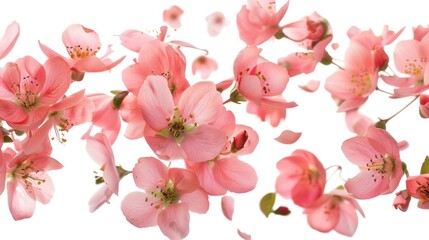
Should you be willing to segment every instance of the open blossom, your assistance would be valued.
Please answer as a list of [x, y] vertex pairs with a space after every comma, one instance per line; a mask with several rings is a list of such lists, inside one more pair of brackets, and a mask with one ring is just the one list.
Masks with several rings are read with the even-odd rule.
[[68, 62], [70, 68], [73, 72], [73, 80], [83, 80], [83, 73], [88, 72], [100, 72], [108, 70], [119, 64], [125, 57], [124, 56], [113, 62], [108, 56], [113, 52], [109, 47], [106, 54], [101, 57], [97, 57], [96, 54], [101, 50], [101, 42], [97, 33], [91, 29], [79, 24], [70, 24], [62, 34], [62, 40], [70, 57], [68, 58], [62, 56], [45, 45], [39, 42], [41, 48], [45, 55], [49, 57], [49, 58], [59, 56]]
[[229, 24], [229, 21], [225, 19], [225, 17], [223, 13], [221, 12], [213, 12], [212, 14], [208, 15], [205, 19], [207, 23], [207, 29], [210, 36], [217, 36], [221, 31], [223, 27]]
[[328, 193], [323, 195], [309, 207], [304, 209], [304, 212], [307, 216], [307, 221], [312, 228], [321, 232], [328, 232], [333, 230], [339, 233], [350, 237], [354, 235], [358, 225], [358, 219], [357, 210], [363, 217], [364, 215], [363, 211], [356, 200], [348, 194], [342, 189], [336, 189]]
[[208, 196], [204, 191], [200, 189], [197, 177], [191, 172], [185, 169], [173, 168], [168, 168], [157, 159], [149, 157], [139, 159], [133, 170], [133, 176], [135, 184], [146, 192], [131, 192], [124, 198], [121, 204], [121, 208], [124, 215], [129, 222], [135, 226], [140, 228], [158, 225], [163, 234], [172, 239], [183, 239], [188, 235], [189, 231], [190, 211], [198, 213], [207, 213], [209, 206]]
[[47, 154], [49, 153], [42, 152], [27, 154], [20, 152], [17, 153], [9, 147], [3, 153], [7, 173], [6, 176], [7, 184], [9, 209], [12, 215], [15, 220], [20, 220], [31, 217], [35, 210], [36, 204], [36, 200], [44, 204], [49, 203], [54, 193], [54, 185], [47, 171], [63, 168], [61, 164]]
[[222, 149], [226, 142], [226, 137], [224, 132], [209, 123], [215, 121], [222, 106], [222, 100], [220, 94], [216, 89], [214, 84], [210, 82], [200, 82], [190, 87], [184, 91], [176, 105], [165, 78], [161, 76], [149, 76], [144, 82], [137, 97], [140, 106], [142, 110], [143, 117], [146, 122], [145, 134], [145, 138], [148, 144], [157, 156], [162, 159], [168, 160], [180, 158], [198, 162], [214, 158]]
[[352, 39], [345, 55], [345, 65], [343, 69], [339, 69], [327, 78], [325, 85], [326, 90], [330, 92], [333, 99], [337, 101], [339, 107], [338, 111], [348, 111], [357, 109], [367, 100], [369, 96], [377, 88], [378, 74], [378, 70], [374, 63], [374, 58], [371, 53], [372, 52], [358, 41]]
[[20, 32], [20, 27], [18, 23], [14, 21], [7, 28], [4, 34], [0, 40], [0, 59], [5, 58], [13, 48], [15, 44], [18, 39]]
[[418, 199], [418, 207], [424, 209], [429, 209], [429, 174], [422, 174], [415, 176], [411, 176], [407, 178], [406, 183], [407, 191], [411, 197]]
[[392, 193], [397, 187], [403, 174], [402, 164], [399, 153], [399, 147], [397, 142], [387, 131], [370, 126], [364, 136], [355, 136], [345, 141], [342, 146], [342, 150], [349, 161], [357, 165], [362, 171], [354, 177], [348, 180], [345, 184], [346, 190], [358, 199], [369, 199], [384, 194]]
[[49, 107], [62, 98], [69, 87], [71, 82], [69, 68], [66, 62], [60, 58], [50, 58], [42, 65], [30, 56], [26, 56], [17, 60], [16, 63], [7, 63], [5, 67], [1, 69], [0, 76], [0, 110], [0, 118], [6, 121], [9, 125], [18, 130], [30, 130], [39, 126], [45, 119], [49, 111]]
[[308, 151], [304, 150], [295, 150], [291, 155], [282, 159], [277, 163], [277, 167], [280, 172], [275, 185], [277, 193], [286, 198], [293, 200], [296, 205], [303, 207], [311, 206], [318, 198], [322, 196], [326, 182], [326, 172], [322, 164], [315, 155]]
[[286, 12], [288, 8], [289, 2], [285, 3], [276, 13], [276, 2], [272, 0], [248, 0], [247, 5], [242, 7], [240, 11], [237, 15], [237, 19], [236, 20], [240, 38], [248, 45], [258, 45], [266, 41], [275, 35], [276, 32], [280, 30], [279, 24]]
[[163, 21], [167, 22], [170, 26], [172, 28], [176, 29], [180, 28], [181, 25], [180, 18], [183, 13], [183, 10], [179, 7], [175, 5], [173, 5], [168, 9], [164, 10], [163, 15]]

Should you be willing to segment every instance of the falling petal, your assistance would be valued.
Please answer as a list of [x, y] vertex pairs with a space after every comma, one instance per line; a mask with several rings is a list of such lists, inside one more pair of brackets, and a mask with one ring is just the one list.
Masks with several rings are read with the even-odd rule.
[[239, 230], [241, 229], [237, 229], [238, 234], [242, 239], [247, 240], [251, 240], [251, 235], [248, 234], [241, 231]]
[[284, 130], [280, 135], [280, 136], [274, 139], [283, 144], [292, 144], [296, 142], [301, 136], [302, 133], [299, 133], [288, 130]]
[[312, 92], [310, 93], [317, 91], [320, 85], [320, 81], [314, 80], [310, 80], [309, 82], [304, 85], [300, 86], [299, 87], [303, 90], [308, 92]]
[[232, 218], [234, 210], [234, 198], [230, 196], [223, 196], [221, 200], [222, 211], [224, 215], [228, 220], [232, 221]]

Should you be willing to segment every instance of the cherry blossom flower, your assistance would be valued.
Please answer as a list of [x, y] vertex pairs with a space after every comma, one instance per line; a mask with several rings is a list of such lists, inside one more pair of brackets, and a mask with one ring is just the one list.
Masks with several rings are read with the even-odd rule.
[[35, 210], [36, 204], [36, 200], [44, 204], [49, 203], [54, 193], [54, 185], [47, 171], [54, 170], [62, 168], [62, 165], [56, 160], [49, 156], [49, 154], [43, 152], [37, 153], [25, 154], [21, 152], [16, 153], [15, 151], [8, 147], [3, 154], [7, 169], [7, 184], [9, 209], [12, 215], [15, 220], [20, 220], [31, 217]]
[[168, 160], [181, 158], [197, 162], [213, 159], [221, 151], [225, 144], [227, 139], [224, 132], [210, 124], [218, 117], [218, 113], [222, 105], [222, 100], [220, 94], [216, 89], [214, 84], [210, 82], [200, 82], [192, 86], [184, 91], [179, 100], [177, 105], [175, 104], [166, 79], [161, 76], [156, 76], [150, 75], [144, 82], [137, 97], [142, 110], [143, 117], [146, 121], [145, 138], [148, 144], [157, 156], [162, 159]]
[[398, 209], [404, 212], [408, 209], [410, 201], [411, 201], [411, 197], [407, 190], [402, 190], [396, 193], [396, 197], [393, 203], [393, 206], [396, 208], [394, 209]]
[[308, 151], [304, 150], [295, 150], [291, 155], [282, 159], [277, 163], [277, 167], [280, 172], [275, 185], [277, 193], [286, 198], [293, 200], [296, 205], [303, 207], [311, 206], [318, 198], [322, 196], [326, 182], [326, 172], [322, 164], [315, 155]]
[[366, 199], [373, 198], [382, 194], [387, 194], [393, 192], [397, 187], [403, 174], [402, 164], [399, 153], [398, 143], [387, 131], [370, 126], [364, 136], [355, 136], [343, 142], [342, 150], [349, 161], [359, 166], [361, 172], [354, 177], [348, 180], [345, 184], [346, 190], [358, 199]]
[[218, 66], [216, 60], [213, 59], [205, 56], [203, 55], [201, 55], [194, 60], [192, 64], [192, 72], [194, 75], [198, 72], [200, 72], [202, 80], [203, 79], [207, 79], [213, 71], [217, 70]]
[[124, 56], [113, 62], [108, 56], [113, 52], [109, 46], [106, 54], [101, 57], [96, 57], [96, 54], [101, 50], [101, 42], [97, 33], [91, 29], [79, 24], [70, 24], [65, 30], [62, 35], [62, 40], [70, 57], [68, 58], [62, 56], [45, 45], [40, 42], [38, 43], [44, 54], [50, 58], [59, 56], [67, 61], [73, 73], [72, 79], [78, 81], [82, 80], [85, 72], [100, 72], [109, 70], [119, 64], [125, 57]]
[[289, 6], [289, 2], [285, 3], [276, 13], [276, 2], [272, 0], [248, 0], [246, 6], [243, 6], [237, 15], [237, 19], [236, 20], [240, 38], [248, 45], [258, 45], [266, 41], [272, 37], [281, 29], [279, 25], [280, 22], [284, 16]]
[[175, 5], [173, 5], [168, 9], [164, 10], [163, 15], [163, 21], [168, 23], [170, 27], [176, 29], [180, 28], [181, 25], [180, 18], [183, 13], [183, 10], [179, 7]]
[[357, 41], [352, 39], [345, 55], [345, 65], [344, 69], [339, 69], [327, 78], [325, 85], [326, 90], [330, 92], [333, 99], [337, 101], [339, 107], [338, 111], [348, 111], [357, 109], [367, 100], [369, 96], [377, 87], [378, 71], [374, 64], [374, 58], [371, 53], [371, 51]]
[[207, 28], [209, 35], [213, 37], [218, 35], [220, 33], [224, 26], [230, 24], [228, 20], [226, 20], [224, 14], [221, 12], [213, 12], [212, 14], [208, 15], [205, 19], [207, 23]]
[[364, 215], [363, 211], [356, 200], [348, 194], [342, 189], [336, 189], [328, 193], [323, 195], [309, 207], [304, 209], [304, 213], [307, 214], [307, 220], [310, 227], [321, 232], [327, 232], [334, 230], [339, 233], [350, 237], [354, 235], [358, 225], [358, 216], [356, 212], [357, 210], [363, 217]]
[[420, 174], [422, 175], [412, 176], [408, 177], [406, 181], [406, 186], [408, 194], [412, 197], [418, 199], [418, 207], [422, 209], [429, 209], [429, 174]]
[[4, 34], [0, 40], [0, 59], [2, 59], [8, 55], [9, 53], [13, 48], [17, 41], [20, 33], [20, 27], [18, 23], [14, 21], [7, 28]]
[[131, 192], [124, 198], [121, 204], [121, 208], [124, 215], [129, 222], [135, 226], [140, 228], [158, 225], [163, 234], [172, 239], [183, 239], [188, 235], [190, 218], [189, 211], [200, 213], [206, 213], [209, 207], [208, 196], [205, 192], [200, 189], [197, 177], [191, 172], [187, 170], [178, 168], [168, 168], [157, 159], [149, 157], [139, 159], [133, 170], [133, 176], [136, 186], [146, 191], [144, 192]]
[[70, 71], [67, 63], [60, 58], [50, 58], [42, 65], [29, 55], [25, 57], [17, 60], [16, 63], [7, 63], [0, 73], [0, 104], [3, 108], [0, 108], [0, 118], [6, 121], [12, 127], [18, 130], [30, 130], [39, 126], [45, 119], [49, 111], [49, 107], [62, 98], [69, 87], [71, 82], [70, 75]]

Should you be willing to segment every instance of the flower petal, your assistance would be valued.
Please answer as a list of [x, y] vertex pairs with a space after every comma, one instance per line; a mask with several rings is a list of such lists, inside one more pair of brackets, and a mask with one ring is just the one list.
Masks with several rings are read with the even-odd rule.
[[255, 169], [251, 165], [240, 160], [236, 158], [225, 158], [217, 160], [213, 168], [213, 172], [215, 177], [218, 182], [231, 192], [240, 193], [248, 192], [254, 189], [256, 185], [258, 178]]
[[158, 204], [162, 204], [158, 199], [149, 194], [141, 192], [131, 192], [126, 196], [121, 203], [121, 209], [124, 215], [129, 222], [135, 226], [140, 228], [153, 226], [157, 225], [158, 218], [158, 214], [159, 214], [162, 208], [153, 207]]
[[274, 139], [283, 144], [292, 144], [296, 142], [301, 136], [302, 133], [298, 133], [288, 130], [284, 130], [280, 135], [280, 136]]
[[177, 204], [172, 204], [162, 211], [159, 214], [157, 222], [161, 231], [163, 232], [163, 234], [172, 240], [177, 240], [185, 238], [189, 233], [189, 226], [190, 216], [189, 212], [188, 205], [184, 203], [179, 203]]
[[234, 198], [230, 196], [223, 196], [221, 200], [222, 211], [224, 215], [228, 220], [232, 221], [233, 214], [234, 210]]
[[155, 158], [151, 157], [143, 157], [139, 158], [138, 162], [133, 169], [133, 176], [136, 186], [143, 189], [148, 190], [156, 189], [158, 187], [164, 187], [164, 184], [166, 184], [168, 179], [167, 178], [168, 168], [160, 161]]

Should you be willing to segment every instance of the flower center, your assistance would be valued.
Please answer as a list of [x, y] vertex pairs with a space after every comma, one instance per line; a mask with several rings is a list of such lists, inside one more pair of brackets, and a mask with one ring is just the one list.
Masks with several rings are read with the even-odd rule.
[[31, 79], [30, 75], [25, 77], [23, 77], [22, 82], [18, 83], [19, 82], [13, 82], [10, 87], [14, 93], [17, 98], [19, 104], [25, 108], [29, 109], [30, 110], [35, 106], [37, 105], [38, 96], [37, 91], [39, 87], [39, 83], [37, 79], [38, 78]]
[[[171, 117], [167, 116], [165, 121], [169, 121], [167, 128], [161, 130], [159, 134], [162, 136], [166, 137], [171, 136], [175, 138], [178, 143], [180, 143], [184, 138], [184, 134], [196, 128], [199, 125], [194, 121], [194, 116], [193, 114], [189, 114], [188, 118], [182, 116], [178, 108], [179, 107], [175, 107], [173, 116]], [[188, 119], [192, 119], [191, 123], [187, 123]]]
[[358, 72], [354, 72], [351, 77], [350, 81], [352, 86], [349, 90], [349, 92], [355, 95], [359, 96], [363, 96], [369, 93], [372, 87], [372, 76], [370, 72], [365, 68], [361, 68]]
[[416, 191], [418, 193], [421, 195], [421, 199], [429, 199], [429, 182], [426, 182], [426, 184], [423, 184], [418, 181], [415, 182], [419, 185], [419, 186]]
[[375, 155], [374, 154], [374, 158], [370, 159], [368, 163], [366, 165], [367, 170], [373, 172], [372, 177], [374, 182], [376, 182], [380, 179], [384, 179], [385, 176], [390, 177], [395, 169], [395, 165], [394, 160], [391, 156], [386, 153], [385, 154]]
[[[174, 183], [170, 180], [169, 179], [168, 183], [163, 186], [163, 188], [159, 188], [159, 186], [158, 185], [156, 190], [151, 192], [151, 195], [158, 199], [162, 202], [164, 207], [168, 207], [169, 205], [173, 203], [177, 203], [179, 200], [178, 195], [174, 188]], [[162, 206], [156, 205], [153, 207], [158, 208]]]
[[33, 168], [33, 161], [31, 161], [25, 160], [20, 163], [16, 165], [12, 171], [6, 175], [8, 179], [21, 179], [25, 185], [26, 190], [30, 192], [31, 192], [34, 186], [40, 185], [43, 183], [45, 183], [46, 179], [41, 178], [36, 175], [39, 173], [39, 170]]
[[98, 47], [95, 49], [89, 46], [84, 47], [79, 44], [80, 45], [72, 46], [66, 46], [67, 51], [72, 59], [81, 59], [88, 56], [95, 56], [98, 51], [99, 51], [100, 47]]

